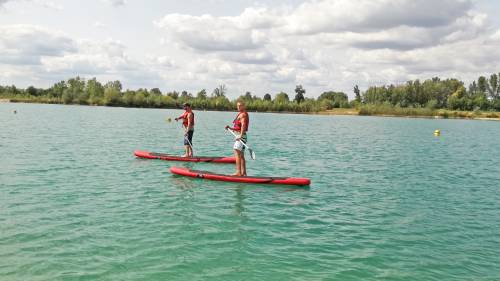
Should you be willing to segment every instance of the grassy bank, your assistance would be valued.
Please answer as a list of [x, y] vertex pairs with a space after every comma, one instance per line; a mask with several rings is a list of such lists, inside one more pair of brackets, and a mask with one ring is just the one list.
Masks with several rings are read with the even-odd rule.
[[480, 111], [462, 111], [442, 109], [420, 108], [405, 108], [382, 105], [361, 105], [358, 109], [354, 108], [346, 109], [335, 109], [319, 112], [317, 114], [334, 115], [352, 115], [375, 116], [409, 117], [445, 118], [444, 119], [450, 118], [471, 119], [483, 119], [500, 120], [500, 112]]

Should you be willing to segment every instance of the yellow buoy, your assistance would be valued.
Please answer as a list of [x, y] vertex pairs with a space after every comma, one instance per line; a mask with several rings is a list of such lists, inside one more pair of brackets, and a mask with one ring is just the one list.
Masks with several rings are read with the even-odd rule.
[[438, 129], [434, 131], [434, 135], [437, 136], [441, 135], [440, 134], [440, 129], [439, 131]]

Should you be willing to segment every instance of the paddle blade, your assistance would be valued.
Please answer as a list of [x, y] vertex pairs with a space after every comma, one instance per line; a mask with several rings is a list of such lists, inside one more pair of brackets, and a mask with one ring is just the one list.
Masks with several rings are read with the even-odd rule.
[[251, 149], [249, 149], [250, 157], [251, 155], [252, 160], [255, 160], [256, 158], [255, 152]]

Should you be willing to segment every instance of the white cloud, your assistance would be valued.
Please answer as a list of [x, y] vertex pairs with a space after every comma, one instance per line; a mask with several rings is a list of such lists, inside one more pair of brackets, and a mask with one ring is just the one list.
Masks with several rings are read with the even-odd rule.
[[107, 25], [101, 22], [97, 21], [93, 23], [94, 27], [101, 29], [102, 28], [107, 28]]
[[344, 31], [357, 32], [368, 32], [376, 30], [393, 28], [403, 26], [429, 28], [445, 26], [453, 22], [458, 18], [464, 16], [467, 11], [472, 7], [471, 1], [463, 0], [444, 0], [440, 1], [426, 0], [401, 0], [397, 1], [387, 0], [360, 0], [356, 1], [342, 0], [327, 1], [314, 1], [306, 2], [301, 5], [287, 17], [287, 28], [289, 32], [303, 34], [313, 34], [325, 32], [329, 33], [346, 32]]
[[171, 68], [175, 66], [176, 64], [176, 62], [172, 59], [169, 57], [165, 56], [155, 57], [151, 56], [147, 56], [148, 63], [151, 64], [161, 67]]
[[[440, 1], [422, 0], [361, 0], [357, 1], [339, 0], [310, 0], [296, 6], [281, 7], [260, 5], [242, 8], [240, 2], [231, 5], [240, 6], [239, 11], [230, 16], [219, 16], [213, 11], [192, 8], [190, 13], [175, 13], [176, 9], [165, 9], [171, 12], [153, 22], [155, 14], [137, 10], [132, 2], [128, 6], [125, 1], [97, 0], [113, 6], [120, 6], [125, 15], [133, 10], [137, 20], [124, 21], [106, 16], [106, 25], [99, 21], [101, 17], [87, 18], [96, 28], [80, 33], [73, 29], [71, 21], [60, 22], [60, 26], [69, 36], [46, 27], [22, 25], [0, 26], [0, 70], [10, 69], [8, 78], [23, 72], [33, 74], [34, 79], [64, 79], [78, 75], [89, 75], [110, 79], [120, 79], [128, 87], [165, 87], [169, 90], [186, 90], [194, 92], [202, 88], [213, 89], [219, 84], [227, 84], [231, 98], [248, 91], [256, 94], [283, 91], [293, 93], [294, 85], [301, 84], [307, 89], [307, 96], [314, 96], [329, 90], [343, 90], [351, 94], [353, 85], [359, 84], [362, 88], [374, 83], [397, 83], [410, 79], [452, 75], [466, 80], [491, 71], [498, 72], [496, 61], [500, 61], [496, 49], [500, 44], [500, 31], [492, 23], [485, 13], [478, 10], [475, 0], [444, 0]], [[227, 15], [227, 2], [216, 0], [221, 8], [217, 14]], [[141, 20], [149, 25], [140, 25], [140, 35], [135, 35]], [[39, 4], [52, 2], [41, 0], [29, 0]], [[64, 7], [65, 13], [70, 9], [69, 4]], [[111, 35], [115, 39], [101, 40]], [[9, 1], [0, 0], [0, 6]], [[53, 26], [51, 21], [45, 26]]]
[[127, 1], [125, 0], [101, 0], [111, 5], [116, 7], [121, 6], [123, 6], [127, 4]]
[[63, 10], [63, 6], [60, 5], [55, 3], [56, 2], [40, 0], [37, 0], [34, 2], [40, 5], [45, 8], [56, 10], [60, 11]]
[[[58, 10], [60, 11], [63, 10], [63, 6], [56, 3], [52, 1], [40, 0], [24, 0], [24, 2], [33, 2], [33, 3], [45, 8], [49, 9]], [[9, 2], [20, 2], [22, 1], [16, 0], [18, 1], [10, 0], [0, 0], [0, 7], [6, 3]]]
[[245, 64], [271, 64], [276, 62], [275, 58], [274, 58], [273, 54], [266, 50], [245, 50], [247, 51], [235, 52], [220, 52], [219, 57], [223, 60], [231, 61]]
[[77, 51], [75, 43], [72, 39], [60, 32], [50, 30], [41, 27], [29, 25], [9, 25], [5, 26], [0, 26], [0, 62], [5, 61], [16, 64], [27, 64], [28, 60], [33, 65], [39, 63], [40, 58], [44, 56], [59, 56], [65, 53]]
[[42, 58], [42, 62], [43, 66], [47, 72], [79, 73], [80, 75], [89, 74], [94, 75], [102, 73], [117, 73], [121, 71], [128, 71], [134, 69], [131, 67], [135, 64], [125, 55], [125, 46], [118, 41], [110, 39], [103, 42], [96, 42], [85, 40], [78, 41], [78, 52], [70, 53], [55, 57], [46, 57]]
[[267, 44], [288, 43], [290, 39], [282, 33], [294, 36], [298, 39], [312, 36], [324, 43], [348, 45], [365, 49], [409, 49], [426, 47], [441, 43], [472, 38], [484, 30], [486, 16], [471, 10], [472, 5], [470, 1], [452, 0], [436, 1], [424, 0], [413, 1], [407, 0], [396, 1], [382, 0], [364, 0], [358, 1], [340, 0], [324, 1], [305, 2], [294, 10], [258, 8], [246, 8], [240, 15], [232, 17], [216, 17], [209, 15], [196, 16], [176, 14], [168, 14], [155, 23], [176, 40], [191, 49], [207, 52], [228, 51], [242, 51], [262, 48]]
[[490, 39], [494, 41], [500, 41], [500, 29], [498, 30], [493, 34], [491, 35]]
[[[342, 0], [306, 1], [295, 8], [275, 9], [262, 7], [245, 9], [241, 14], [231, 17], [218, 17], [210, 15], [197, 16], [176, 14], [168, 14], [155, 23], [171, 37], [171, 42], [179, 43], [185, 53], [199, 58], [206, 65], [218, 62], [218, 67], [205, 67], [206, 74], [214, 79], [219, 78], [227, 79], [239, 77], [239, 84], [259, 76], [248, 77], [250, 73], [238, 71], [240, 65], [246, 65], [255, 73], [266, 73], [261, 78], [277, 84], [304, 84], [314, 88], [337, 87], [350, 92], [357, 79], [366, 84], [376, 81], [383, 82], [406, 80], [420, 73], [431, 76], [454, 73], [453, 68], [475, 68], [482, 63], [482, 56], [463, 56], [473, 50], [489, 49], [488, 45], [476, 46], [484, 35], [489, 33], [489, 23], [486, 15], [474, 10], [474, 2], [466, 0], [446, 0], [442, 1], [420, 0], [415, 1], [365, 0], [356, 1]], [[456, 60], [445, 52], [451, 45], [461, 51], [453, 56], [462, 56], [462, 60]], [[475, 67], [463, 65], [467, 62]], [[214, 62], [214, 58], [221, 61]]]
[[[105, 79], [119, 79], [130, 85], [137, 85], [144, 88], [144, 82], [162, 83], [158, 73], [150, 70], [149, 65], [127, 57], [125, 45], [119, 41], [110, 39], [101, 42], [88, 40], [77, 40], [54, 30], [30, 25], [11, 25], [9, 26], [0, 26], [0, 69], [5, 70], [1, 76], [2, 79], [22, 80], [24, 84], [31, 79], [31, 83], [37, 82], [52, 83], [59, 80], [64, 80], [78, 75], [84, 77], [96, 76]], [[158, 61], [165, 63], [164, 58]]]
[[253, 49], [257, 48], [265, 41], [265, 37], [261, 36], [257, 30], [252, 30], [251, 28], [238, 26], [236, 18], [226, 17], [214, 17], [210, 15], [195, 16], [175, 14], [167, 15], [155, 24], [168, 32], [172, 36], [174, 40], [178, 40], [188, 47], [198, 51], [235, 51]]

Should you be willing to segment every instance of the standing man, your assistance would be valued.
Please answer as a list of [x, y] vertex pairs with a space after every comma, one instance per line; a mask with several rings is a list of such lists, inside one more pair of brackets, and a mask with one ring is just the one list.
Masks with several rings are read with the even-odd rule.
[[238, 113], [236, 117], [233, 122], [233, 127], [228, 126], [224, 127], [233, 131], [237, 133], [238, 135], [233, 146], [235, 154], [236, 162], [236, 171], [235, 176], [247, 176], [246, 171], [246, 162], [244, 153], [245, 147], [242, 142], [247, 143], [247, 133], [249, 126], [249, 116], [245, 108], [245, 105], [243, 101], [237, 102], [237, 107]]
[[177, 121], [181, 119], [183, 119], [183, 123], [182, 124], [185, 131], [184, 135], [184, 139], [185, 153], [182, 157], [192, 157], [193, 155], [193, 151], [192, 142], [194, 131], [194, 114], [189, 103], [185, 103], [184, 102], [183, 107], [185, 111], [182, 115], [174, 119]]

